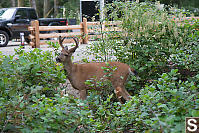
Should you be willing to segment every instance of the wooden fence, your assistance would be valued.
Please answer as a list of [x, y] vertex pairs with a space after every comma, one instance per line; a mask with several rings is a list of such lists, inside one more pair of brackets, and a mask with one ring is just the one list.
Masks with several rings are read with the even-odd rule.
[[[50, 39], [54, 38], [54, 39], [49, 41], [53, 42], [57, 42], [59, 36], [68, 38], [66, 39], [65, 39], [64, 43], [69, 43], [73, 42], [73, 39], [70, 37], [75, 37], [75, 36], [80, 38], [80, 42], [84, 44], [87, 44], [89, 39], [96, 38], [100, 38], [101, 36], [101, 30], [106, 31], [117, 31], [121, 30], [116, 26], [120, 23], [118, 22], [108, 22], [101, 24], [99, 23], [101, 22], [87, 22], [87, 20], [85, 17], [80, 24], [80, 25], [59, 26], [39, 26], [39, 21], [37, 20], [31, 22], [31, 26], [27, 29], [32, 33], [29, 35], [30, 41], [31, 39], [30, 45], [34, 48], [39, 48], [41, 44], [46, 44], [48, 40], [46, 39]], [[54, 31], [59, 31], [59, 33], [58, 33]]]
[[[81, 39], [80, 38], [81, 43], [87, 44], [88, 42], [88, 32], [87, 23], [87, 19], [84, 18], [82, 23], [79, 24], [81, 25], [77, 25], [61, 26], [39, 26], [39, 21], [37, 20], [31, 22], [31, 26], [27, 29], [32, 33], [29, 36], [30, 41], [30, 45], [34, 48], [39, 48], [41, 44], [46, 44], [46, 42], [50, 40], [47, 39], [51, 39], [54, 38], [54, 39], [49, 41], [53, 42], [57, 42], [59, 36], [68, 38], [64, 40], [64, 43], [68, 43], [72, 42], [71, 36], [72, 37], [80, 37]], [[74, 31], [75, 32], [70, 32], [70, 31]], [[57, 32], [58, 31], [60, 32]]]

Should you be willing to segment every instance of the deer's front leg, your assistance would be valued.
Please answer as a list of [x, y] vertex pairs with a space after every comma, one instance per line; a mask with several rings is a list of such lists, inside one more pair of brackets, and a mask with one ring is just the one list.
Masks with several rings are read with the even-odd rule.
[[122, 97], [127, 101], [128, 101], [130, 100], [130, 96], [132, 96], [126, 91], [127, 90], [122, 87], [118, 87], [120, 86], [116, 87], [115, 92], [117, 97], [119, 101], [119, 102], [123, 104]]
[[85, 100], [86, 100], [87, 94], [87, 90], [81, 90], [79, 91], [80, 93], [80, 99]]

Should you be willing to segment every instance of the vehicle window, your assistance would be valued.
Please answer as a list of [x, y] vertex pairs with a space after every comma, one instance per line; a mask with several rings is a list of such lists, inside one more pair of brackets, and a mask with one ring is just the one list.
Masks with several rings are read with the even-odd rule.
[[10, 9], [2, 8], [4, 9], [0, 9], [0, 19], [6, 19], [7, 20], [12, 18], [15, 11], [15, 9]]
[[23, 10], [19, 9], [16, 14], [15, 16], [20, 15], [19, 19], [27, 19], [28, 17], [27, 18], [27, 14], [26, 10]]
[[36, 10], [29, 10], [30, 19], [37, 19], [37, 15], [35, 11]]

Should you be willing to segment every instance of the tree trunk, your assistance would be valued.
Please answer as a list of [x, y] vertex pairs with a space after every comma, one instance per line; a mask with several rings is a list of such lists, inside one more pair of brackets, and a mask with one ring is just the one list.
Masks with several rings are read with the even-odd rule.
[[54, 17], [57, 17], [58, 11], [58, 0], [54, 0]]
[[32, 8], [33, 7], [36, 11], [36, 1], [34, 0], [30, 0], [30, 4]]
[[11, 0], [12, 6], [12, 7], [16, 7], [16, 0]]
[[18, 7], [24, 7], [24, 0], [18, 0]]
[[43, 16], [44, 18], [48, 17], [50, 8], [50, 4], [48, 0], [44, 0], [44, 5]]

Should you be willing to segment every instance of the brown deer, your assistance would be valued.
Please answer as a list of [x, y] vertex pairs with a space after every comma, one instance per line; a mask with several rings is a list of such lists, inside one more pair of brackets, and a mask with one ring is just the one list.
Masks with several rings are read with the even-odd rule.
[[79, 41], [78, 39], [73, 38], [76, 44], [74, 47], [68, 50], [67, 45], [65, 48], [62, 43], [63, 43], [64, 38], [59, 37], [59, 43], [62, 48], [62, 50], [60, 54], [56, 59], [57, 62], [63, 63], [64, 67], [64, 68], [67, 72], [67, 76], [70, 82], [75, 89], [79, 90], [80, 94], [80, 99], [85, 100], [87, 96], [87, 90], [92, 89], [100, 90], [100, 88], [92, 88], [85, 84], [86, 81], [89, 80], [94, 77], [97, 79], [106, 78], [110, 78], [107, 80], [110, 80], [115, 90], [116, 95], [119, 101], [122, 103], [122, 96], [126, 101], [130, 100], [130, 95], [127, 91], [124, 86], [127, 79], [130, 74], [136, 74], [136, 71], [132, 68], [131, 68], [126, 64], [119, 62], [108, 62], [108, 64], [112, 67], [116, 66], [116, 70], [113, 71], [111, 77], [106, 77], [104, 71], [101, 67], [107, 67], [106, 63], [104, 62], [97, 63], [77, 64], [73, 64], [71, 58], [72, 55], [78, 47]]

